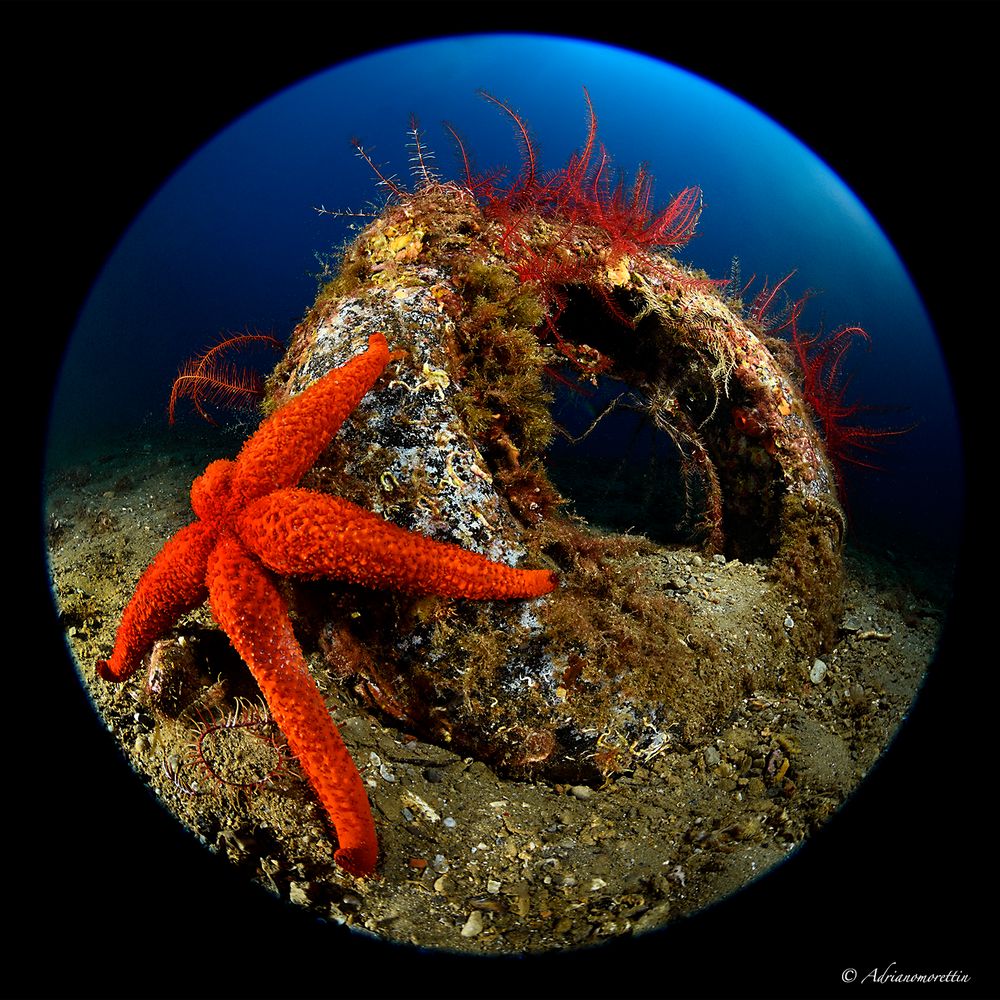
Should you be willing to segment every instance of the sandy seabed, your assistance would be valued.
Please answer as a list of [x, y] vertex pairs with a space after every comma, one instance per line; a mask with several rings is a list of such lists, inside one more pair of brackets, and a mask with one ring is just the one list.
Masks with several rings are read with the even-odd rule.
[[[335, 845], [321, 809], [270, 719], [250, 676], [203, 607], [182, 619], [159, 654], [190, 656], [203, 665], [204, 683], [185, 693], [177, 711], [165, 714], [150, 701], [145, 667], [123, 685], [104, 684], [94, 674], [94, 662], [110, 651], [121, 612], [140, 574], [169, 535], [191, 519], [186, 489], [208, 460], [219, 455], [219, 440], [209, 436], [124, 442], [91, 461], [53, 469], [48, 482], [47, 529], [53, 587], [68, 641], [97, 712], [142, 781], [197, 840], [263, 889], [313, 914], [384, 939], [443, 951], [509, 954], [581, 947], [662, 927], [738, 890], [786, 858], [834, 815], [889, 744], [910, 707], [936, 649], [946, 610], [949, 579], [917, 572], [896, 561], [847, 548], [847, 605], [834, 648], [774, 689], [753, 691], [716, 729], [695, 740], [667, 740], [634, 758], [630, 766], [594, 786], [505, 779], [484, 764], [420, 740], [367, 707], [313, 656], [309, 665], [367, 785], [380, 838], [380, 861], [375, 877], [356, 881], [333, 864]], [[769, 603], [761, 566], [707, 558], [693, 549], [672, 546], [651, 556], [650, 571], [686, 584], [674, 593], [724, 645], [729, 637], [765, 656], [771, 620], [787, 611]], [[748, 608], [762, 623], [755, 640], [746, 629]]]

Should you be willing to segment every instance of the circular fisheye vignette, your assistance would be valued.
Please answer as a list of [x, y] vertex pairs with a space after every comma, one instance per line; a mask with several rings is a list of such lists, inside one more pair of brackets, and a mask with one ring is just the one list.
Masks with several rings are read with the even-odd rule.
[[[415, 892], [436, 916], [394, 924], [393, 939], [469, 952], [544, 950], [657, 927], [718, 899], [724, 871], [760, 873], [779, 861], [845, 799], [902, 719], [934, 649], [943, 608], [927, 598], [909, 561], [854, 542], [867, 510], [864, 477], [853, 496], [851, 469], [882, 475], [869, 446], [905, 449], [921, 426], [874, 424], [849, 366], [859, 345], [898, 352], [901, 333], [921, 343], [938, 400], [948, 399], [932, 333], [898, 259], [857, 201], [808, 151], [745, 105], [675, 68], [582, 42], [507, 38], [432, 42], [444, 52], [482, 53], [469, 97], [433, 140], [410, 110], [332, 129], [345, 145], [319, 148], [300, 123], [331, 115], [340, 89], [386, 79], [428, 48], [399, 49], [330, 71], [262, 105], [198, 153], [151, 202], [107, 265], [71, 343], [54, 418], [48, 501], [53, 582], [63, 615], [101, 622], [68, 638], [95, 703], [135, 768], [188, 829], [214, 831], [212, 849], [254, 869], [265, 888], [326, 917], [368, 929]], [[178, 294], [129, 359], [139, 408], [121, 398], [121, 425], [101, 427], [113, 463], [56, 462], [57, 445], [83, 422], [73, 389], [135, 324], [134, 279], [171, 272]], [[669, 145], [634, 153], [634, 107], [620, 105], [619, 64], [652, 76], [680, 109]], [[546, 87], [545, 69], [517, 82], [498, 68], [499, 54], [544, 45], [593, 57], [574, 92]], [[846, 274], [851, 315], [873, 319], [820, 332], [804, 290]], [[754, 169], [728, 177], [707, 123], [721, 118], [753, 135]], [[219, 181], [272, 207], [248, 223], [239, 199], [209, 200]], [[182, 428], [144, 419], [155, 377]], [[410, 99], [436, 111], [443, 102], [432, 78]], [[784, 193], [759, 205], [761, 176]], [[280, 342], [281, 360], [244, 358]], [[199, 331], [181, 356], [174, 329]], [[559, 867], [559, 899], [540, 873]], [[867, 254], [867, 282], [846, 272]], [[802, 216], [820, 221], [792, 239]]]

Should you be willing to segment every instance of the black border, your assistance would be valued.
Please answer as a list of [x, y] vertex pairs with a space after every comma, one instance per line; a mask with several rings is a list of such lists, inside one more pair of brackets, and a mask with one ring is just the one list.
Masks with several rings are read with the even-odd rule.
[[[541, 959], [460, 959], [387, 946], [316, 924], [250, 890], [188, 839], [135, 784], [74, 682], [48, 600], [44, 565], [30, 532], [11, 527], [14, 548], [28, 540], [25, 558], [11, 557], [21, 599], [7, 607], [8, 734], [7, 911], [17, 928], [7, 942], [13, 996], [411, 997], [828, 996], [986, 996], [1000, 992], [983, 945], [975, 902], [995, 891], [986, 802], [992, 785], [984, 684], [996, 655], [971, 607], [975, 588], [966, 575], [935, 670], [901, 737], [850, 804], [793, 862], [726, 903], [654, 937]], [[585, 36], [660, 56], [721, 84], [766, 111], [820, 154], [868, 205], [895, 243], [925, 297], [952, 368], [970, 457], [978, 457], [974, 365], [983, 366], [992, 331], [971, 330], [980, 346], [971, 365], [965, 334], [974, 312], [958, 312], [957, 296], [988, 296], [988, 258], [978, 254], [990, 192], [984, 183], [981, 139], [992, 113], [987, 5], [955, 3], [552, 3], [286, 4], [210, 3], [16, 3], [5, 6], [16, 36], [8, 91], [16, 145], [9, 191], [23, 279], [7, 291], [15, 301], [14, 354], [7, 376], [12, 493], [27, 499], [21, 469], [37, 485], [48, 395], [62, 345], [89, 288], [127, 223], [182, 161], [232, 119], [279, 89], [348, 57], [419, 37], [502, 29]], [[868, 971], [892, 961], [907, 969], [970, 972], [975, 980], [962, 988], [841, 983], [843, 967]], [[103, 840], [111, 816], [122, 835], [115, 845]], [[981, 527], [969, 543], [970, 555], [989, 538]]]

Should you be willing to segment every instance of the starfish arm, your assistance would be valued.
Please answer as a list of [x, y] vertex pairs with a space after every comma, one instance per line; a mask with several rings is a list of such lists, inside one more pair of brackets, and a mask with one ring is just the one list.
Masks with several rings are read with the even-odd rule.
[[498, 563], [453, 544], [436, 541], [393, 525], [381, 517], [342, 499], [303, 489], [283, 489], [252, 502], [237, 519], [237, 530], [246, 545], [267, 567], [281, 574], [311, 578], [332, 577], [375, 588], [390, 588], [410, 593], [479, 599], [506, 599], [538, 597], [556, 588], [557, 576], [548, 570], [522, 570]]
[[247, 441], [236, 461], [232, 482], [233, 496], [243, 502], [295, 484], [314, 463], [347, 417], [372, 387], [390, 360], [387, 342], [383, 334], [377, 333], [370, 337], [367, 350], [321, 378], [267, 419]]
[[308, 669], [290, 622], [286, 603], [269, 575], [232, 535], [226, 534], [213, 551], [207, 573], [210, 605], [214, 616], [252, 672], [274, 717], [336, 830], [339, 843], [334, 860], [352, 875], [367, 875], [374, 869], [377, 856], [377, 839], [365, 787]]
[[123, 681], [131, 675], [154, 640], [175, 623], [181, 615], [203, 603], [207, 594], [205, 587], [205, 573], [209, 555], [215, 543], [217, 533], [202, 522], [196, 521], [179, 531], [167, 541], [157, 556], [141, 576], [133, 596], [126, 607], [117, 634], [113, 653], [109, 660], [99, 660], [95, 666], [99, 677], [112, 681]]

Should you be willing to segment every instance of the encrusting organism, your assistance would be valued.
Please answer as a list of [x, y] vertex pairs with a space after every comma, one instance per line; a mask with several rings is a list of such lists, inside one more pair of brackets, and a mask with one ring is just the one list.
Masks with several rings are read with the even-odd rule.
[[[475, 618], [442, 621], [426, 608], [364, 608], [382, 628], [324, 618], [336, 638], [339, 660], [356, 663], [355, 688], [412, 731], [511, 772], [578, 781], [592, 778], [596, 737], [617, 726], [630, 748], [673, 726], [690, 735], [733, 708], [748, 675], [765, 682], [757, 667], [720, 663], [709, 635], [690, 642], [683, 608], [650, 579], [628, 580], [627, 559], [652, 532], [637, 518], [634, 536], [616, 538], [568, 517], [549, 446], [561, 430], [553, 401], [556, 391], [577, 401], [600, 395], [594, 424], [636, 412], [679, 453], [680, 484], [649, 476], [641, 488], [687, 505], [682, 518], [706, 551], [751, 564], [759, 559], [795, 625], [777, 638], [804, 660], [833, 642], [843, 600], [842, 550], [846, 521], [818, 407], [806, 395], [794, 348], [774, 315], [790, 282], [779, 282], [746, 308], [726, 285], [674, 257], [694, 235], [702, 208], [701, 191], [689, 186], [657, 205], [648, 168], [626, 180], [598, 139], [597, 113], [586, 96], [584, 143], [560, 168], [545, 169], [525, 118], [501, 99], [485, 96], [513, 125], [521, 161], [512, 171], [479, 170], [457, 128], [446, 125], [460, 156], [457, 180], [442, 180], [415, 120], [409, 124], [410, 183], [402, 183], [355, 139], [356, 150], [389, 199], [344, 251], [337, 276], [323, 285], [268, 384], [270, 406], [342, 361], [344, 339], [382, 328], [409, 356], [391, 418], [366, 414], [366, 455], [336, 453], [311, 474], [328, 488], [429, 534], [447, 526], [475, 548], [541, 552], [557, 563], [562, 585], [531, 621], [485, 605]], [[589, 465], [596, 481], [613, 479], [613, 470]], [[348, 652], [360, 646], [372, 650], [367, 658]]]
[[548, 570], [519, 570], [449, 544], [437, 542], [395, 526], [345, 500], [294, 487], [392, 360], [384, 335], [373, 334], [364, 352], [328, 374], [269, 417], [247, 441], [235, 461], [213, 461], [191, 487], [191, 503], [198, 520], [174, 534], [142, 576], [125, 610], [111, 657], [96, 664], [100, 678], [122, 682], [134, 671], [154, 640], [183, 614], [209, 599], [212, 614], [251, 670], [277, 723], [329, 816], [338, 836], [337, 863], [351, 874], [364, 875], [375, 869], [377, 841], [365, 788], [311, 676], [289, 620], [287, 603], [274, 582], [273, 573], [307, 578], [332, 577], [368, 586], [475, 599], [537, 597], [556, 587], [556, 576]]

